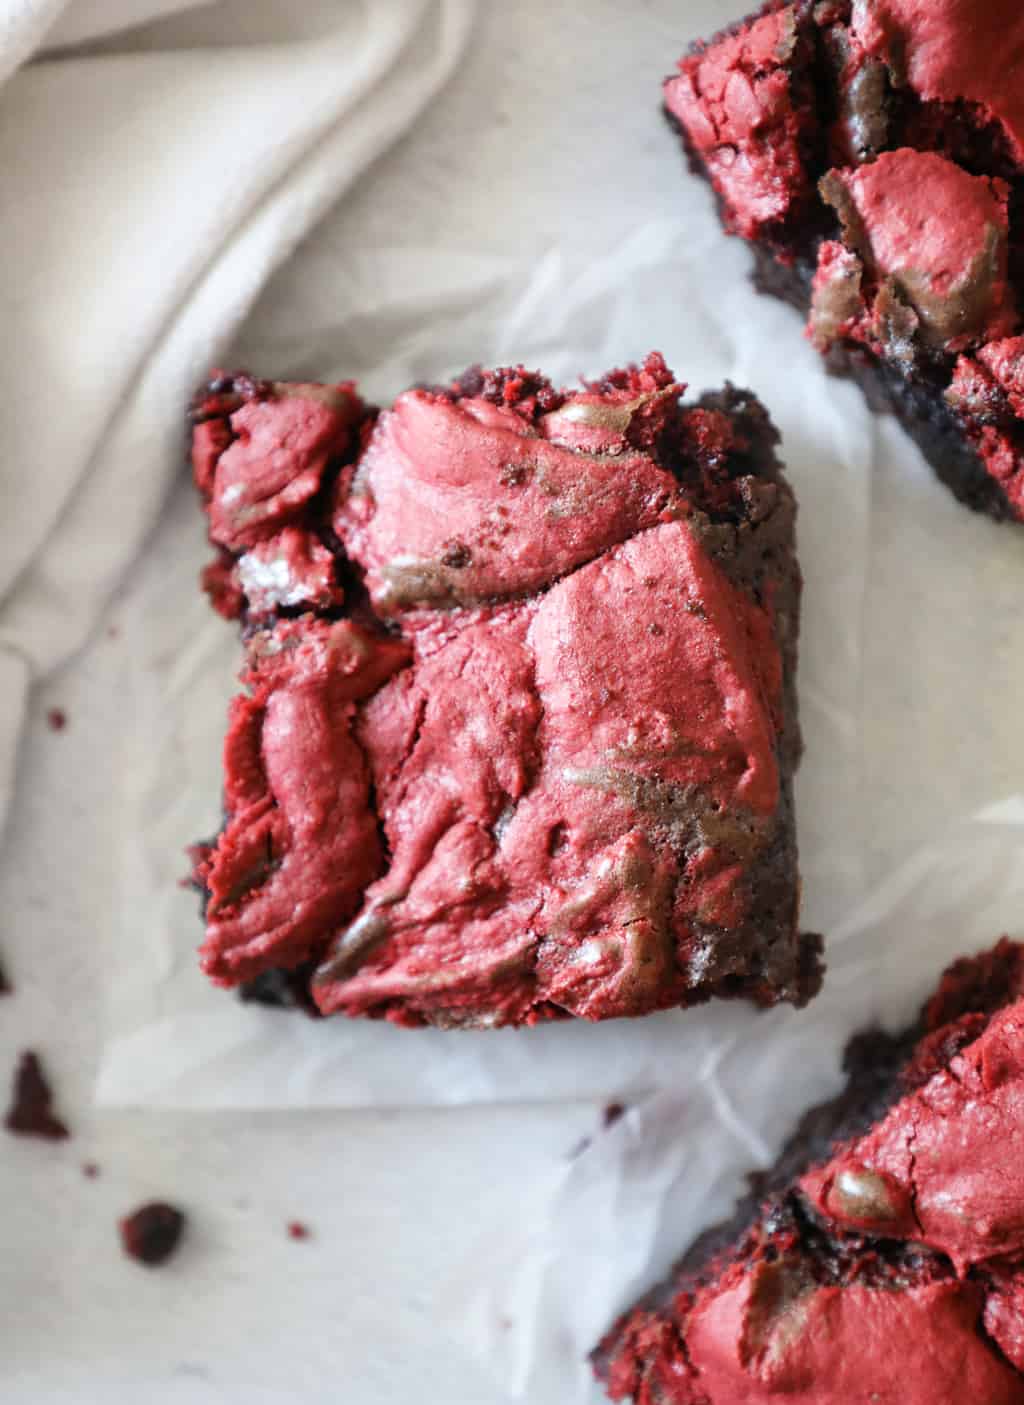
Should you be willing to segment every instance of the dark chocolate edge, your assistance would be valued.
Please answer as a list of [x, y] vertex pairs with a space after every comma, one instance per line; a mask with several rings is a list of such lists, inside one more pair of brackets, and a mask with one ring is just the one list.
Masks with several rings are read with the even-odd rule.
[[[704, 544], [718, 564], [750, 599], [760, 599], [757, 576], [770, 573], [775, 586], [775, 612], [785, 623], [777, 639], [783, 663], [783, 731], [778, 748], [780, 792], [772, 840], [746, 869], [746, 880], [760, 901], [753, 907], [745, 927], [728, 935], [732, 948], [751, 957], [753, 964], [745, 976], [728, 976], [708, 989], [709, 999], [751, 999], [762, 1005], [789, 1003], [802, 1007], [820, 990], [824, 975], [822, 936], [799, 930], [799, 865], [793, 786], [803, 749], [797, 690], [797, 673], [803, 580], [798, 561], [796, 533], [797, 502], [776, 448], [782, 439], [769, 411], [755, 393], [727, 382], [720, 390], [708, 391], [683, 407], [713, 409], [726, 414], [748, 445], [736, 454], [735, 477], [748, 476], [778, 489], [781, 527], [776, 540], [763, 541], [757, 524], [746, 518], [735, 524], [735, 537], [721, 524], [709, 524]], [[715, 551], [715, 533], [724, 534], [724, 550]]]

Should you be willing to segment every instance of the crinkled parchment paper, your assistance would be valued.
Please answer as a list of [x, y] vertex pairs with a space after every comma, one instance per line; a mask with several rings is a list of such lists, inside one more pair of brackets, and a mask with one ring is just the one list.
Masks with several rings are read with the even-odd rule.
[[[593, 374], [657, 346], [696, 392], [728, 378], [761, 394], [783, 431], [783, 453], [800, 502], [799, 549], [806, 579], [799, 684], [806, 753], [796, 788], [807, 925], [828, 934], [833, 969], [827, 997], [815, 1012], [758, 1016], [746, 1006], [723, 1005], [595, 1026], [576, 1023], [527, 1031], [410, 1031], [338, 1018], [325, 1022], [245, 1005], [206, 984], [194, 961], [200, 933], [195, 896], [179, 887], [185, 843], [216, 832], [219, 822], [219, 759], [225, 712], [240, 658], [233, 628], [211, 614], [194, 581], [207, 552], [200, 515], [185, 481], [138, 580], [125, 640], [122, 849], [117, 918], [110, 932], [110, 1025], [98, 1096], [105, 1103], [180, 1106], [413, 1105], [583, 1097], [623, 1099], [685, 1086], [745, 1037], [760, 1045], [776, 1028], [797, 1042], [826, 1020], [839, 1044], [856, 1023], [846, 1010], [835, 943], [863, 902], [901, 862], [965, 818], [1024, 789], [1019, 701], [1024, 694], [1024, 545], [1019, 534], [964, 511], [939, 484], [892, 422], [873, 420], [854, 387], [827, 379], [791, 310], [754, 294], [746, 282], [747, 252], [721, 238], [706, 212], [639, 226], [625, 242], [577, 262], [561, 247], [532, 264], [485, 256], [451, 259], [428, 249], [368, 250], [348, 261], [354, 312], [284, 352], [276, 371], [309, 374], [315, 356], [322, 375], [358, 375], [369, 396], [385, 401], [407, 384], [453, 373], [475, 360], [541, 365], [556, 379]], [[958, 941], [935, 953], [906, 941], [900, 920], [878, 916], [901, 977], [921, 991]], [[906, 917], [922, 920], [958, 901], [964, 876], [939, 867]], [[764, 1073], [782, 1124], [802, 1105], [792, 1079]], [[700, 187], [683, 186], [684, 199], [707, 200]]]
[[[695, 1067], [751, 1026], [750, 1008], [724, 1005], [596, 1026], [577, 1023], [525, 1031], [407, 1031], [339, 1018], [324, 1022], [243, 1004], [206, 984], [194, 960], [200, 933], [196, 897], [179, 887], [185, 844], [219, 828], [220, 745], [240, 652], [233, 628], [211, 614], [194, 581], [207, 552], [198, 508], [184, 484], [163, 531], [144, 564], [126, 634], [123, 845], [117, 920], [112, 934], [110, 1036], [98, 1086], [101, 1102], [177, 1106], [402, 1105], [637, 1095], [686, 1082]], [[787, 309], [755, 297], [744, 282], [745, 251], [722, 242], [706, 222], [696, 237], [684, 219], [641, 225], [626, 242], [582, 263], [557, 250], [532, 266], [485, 257], [450, 260], [428, 250], [375, 251], [354, 274], [362, 291], [357, 328], [333, 330], [347, 349], [345, 364], [324, 363], [321, 374], [353, 375], [384, 402], [409, 383], [452, 375], [471, 362], [536, 364], [558, 381], [594, 374], [658, 347], [695, 394], [728, 379], [759, 391], [783, 430], [785, 460], [800, 501], [799, 546], [806, 581], [800, 686], [807, 751], [798, 787], [807, 927], [831, 931], [863, 886], [862, 725], [863, 629], [872, 453], [871, 421], [853, 388], [830, 386]]]

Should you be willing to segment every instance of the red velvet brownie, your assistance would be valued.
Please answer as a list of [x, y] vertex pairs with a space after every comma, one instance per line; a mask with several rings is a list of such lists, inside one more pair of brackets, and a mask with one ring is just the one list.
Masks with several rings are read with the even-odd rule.
[[900, 1405], [1008, 1405], [1024, 1401], [1024, 948], [1004, 939], [992, 952], [953, 964], [912, 1030], [895, 1039], [876, 1031], [855, 1038], [847, 1053], [849, 1083], [841, 1097], [808, 1113], [772, 1171], [757, 1180], [733, 1220], [698, 1239], [665, 1284], [619, 1321], [595, 1353], [596, 1368], [616, 1401], [629, 1397], [639, 1405], [784, 1405], [847, 1405], [856, 1400]]
[[876, 408], [892, 408], [917, 441], [937, 473], [963, 501], [998, 518], [1024, 519], [1024, 27], [1024, 6], [1014, 0], [795, 0], [771, 0], [759, 12], [690, 52], [663, 86], [666, 112], [682, 134], [691, 165], [713, 184], [725, 229], [751, 242], [759, 286], [808, 312], [808, 333], [833, 369], [859, 379]]
[[224, 754], [226, 824], [215, 844], [200, 847], [195, 877], [205, 896], [204, 970], [219, 985], [247, 983], [253, 996], [409, 1024], [512, 1026], [575, 1015], [596, 1021], [735, 995], [765, 1004], [806, 1001], [819, 984], [819, 939], [800, 935], [791, 779], [801, 751], [794, 689], [800, 582], [794, 550], [795, 501], [773, 451], [778, 436], [756, 399], [732, 388], [690, 404], [660, 356], [566, 392], [524, 369], [470, 372], [448, 387], [411, 389], [380, 415], [361, 404], [353, 387], [292, 386], [220, 376], [196, 400], [192, 461], [219, 559], [206, 579], [219, 609], [243, 620], [246, 692], [233, 702]]

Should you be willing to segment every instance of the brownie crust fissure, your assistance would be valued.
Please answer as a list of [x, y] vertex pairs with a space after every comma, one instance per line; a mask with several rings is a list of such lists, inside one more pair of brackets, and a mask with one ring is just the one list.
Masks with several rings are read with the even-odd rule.
[[1024, 1112], [1024, 948], [1005, 939], [989, 952], [953, 963], [914, 1026], [897, 1037], [871, 1030], [853, 1039], [846, 1053], [847, 1086], [839, 1097], [807, 1113], [772, 1169], [756, 1177], [731, 1220], [701, 1235], [670, 1276], [617, 1323], [594, 1353], [594, 1366], [614, 1400], [631, 1399], [638, 1405], [843, 1404], [857, 1399], [889, 1405], [1006, 1405], [1024, 1400], [1024, 1163], [1020, 1151]]
[[201, 962], [211, 979], [263, 1002], [452, 1027], [635, 1015], [721, 996], [803, 1003], [820, 984], [819, 938], [800, 935], [792, 779], [801, 752], [795, 688], [800, 582], [795, 553], [795, 501], [774, 453], [778, 435], [756, 398], [732, 387], [690, 403], [659, 355], [566, 392], [522, 368], [470, 372], [448, 386], [411, 389], [381, 414], [362, 403], [353, 385], [302, 385], [216, 375], [193, 405], [192, 463], [217, 555], [203, 579], [216, 609], [241, 623], [246, 659], [224, 746], [225, 828], [194, 854], [207, 927]]
[[871, 5], [772, 0], [761, 9], [688, 53], [664, 86], [665, 110], [693, 169], [712, 184], [723, 226], [748, 241], [755, 255], [755, 286], [792, 304], [808, 318], [807, 333], [834, 372], [858, 381], [874, 409], [894, 412], [941, 479], [966, 504], [997, 519], [1024, 520], [1024, 159], [1024, 117], [1014, 57], [1024, 51], [1024, 10], [1013, 0], [995, 0], [981, 8], [956, 0], [878, 0]]

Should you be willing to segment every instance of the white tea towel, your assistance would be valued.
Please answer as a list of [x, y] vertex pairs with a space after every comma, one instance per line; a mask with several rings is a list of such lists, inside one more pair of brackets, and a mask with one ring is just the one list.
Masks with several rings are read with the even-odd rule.
[[194, 0], [79, 0], [0, 0], [0, 81], [0, 150], [0, 399], [5, 411], [0, 470], [0, 826], [9, 807], [17, 742], [29, 684], [58, 665], [81, 644], [117, 581], [143, 544], [182, 458], [184, 402], [195, 380], [220, 357], [269, 275], [317, 220], [388, 145], [406, 130], [450, 75], [468, 39], [475, 0], [306, 0], [302, 7], [226, 1], [196, 10], [204, 39], [197, 44], [76, 52], [65, 44], [108, 30], [194, 4]]

